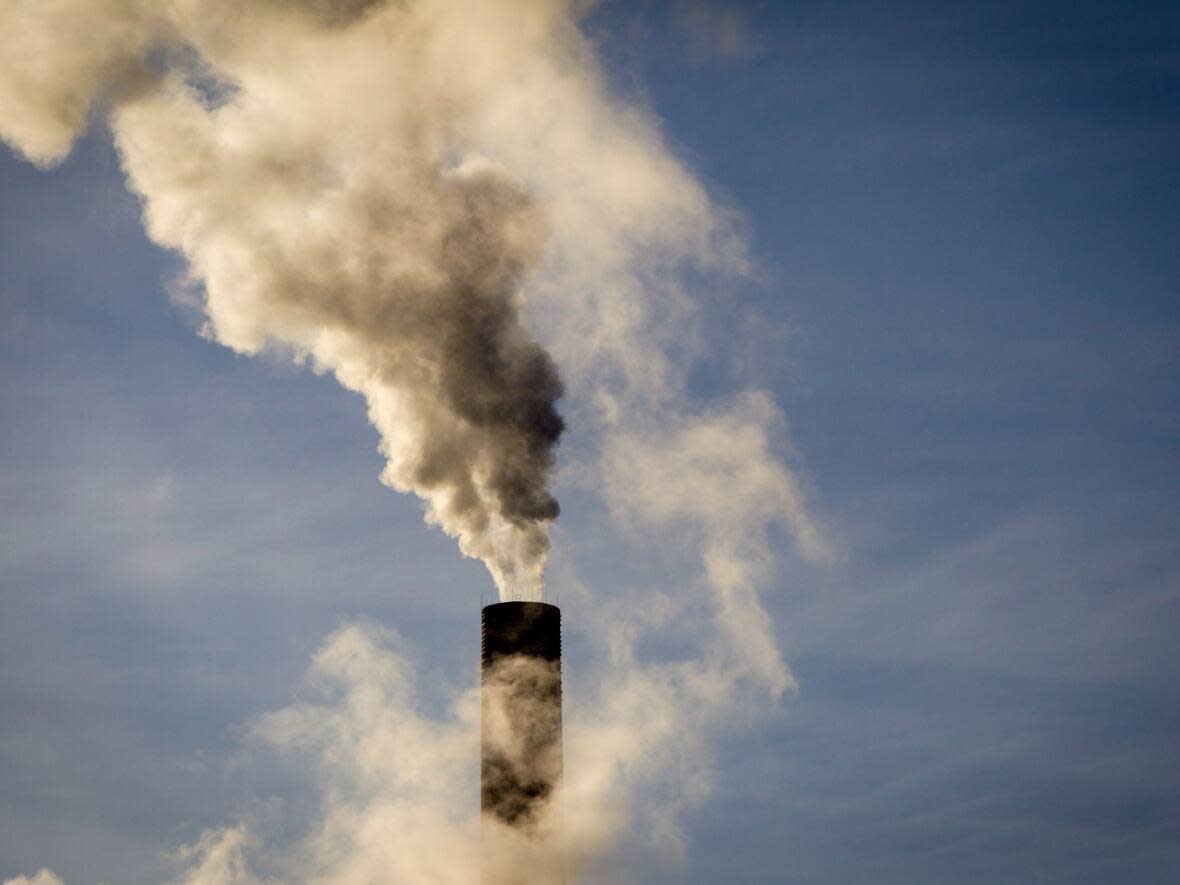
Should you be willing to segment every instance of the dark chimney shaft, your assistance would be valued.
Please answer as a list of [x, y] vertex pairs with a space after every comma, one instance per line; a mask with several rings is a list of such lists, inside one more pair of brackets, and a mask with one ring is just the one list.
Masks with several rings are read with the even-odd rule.
[[562, 777], [562, 715], [560, 609], [554, 605], [538, 602], [502, 602], [483, 607], [481, 621], [481, 696], [482, 718], [481, 762], [481, 812], [505, 825], [533, 834], [547, 801]]

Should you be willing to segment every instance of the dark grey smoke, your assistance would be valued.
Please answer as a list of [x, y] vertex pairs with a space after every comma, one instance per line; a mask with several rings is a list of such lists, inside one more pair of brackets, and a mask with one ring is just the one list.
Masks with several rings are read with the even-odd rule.
[[[464, 553], [486, 562], [504, 598], [540, 598], [548, 546], [548, 525], [559, 513], [549, 487], [563, 422], [555, 407], [563, 388], [553, 361], [522, 325], [522, 286], [539, 262], [549, 237], [548, 223], [519, 178], [464, 146], [455, 134], [474, 109], [457, 86], [455, 62], [433, 68], [428, 53], [437, 13], [461, 10], [372, 0], [262, 0], [244, 5], [228, 0], [178, 0], [163, 7], [146, 0], [100, 0], [82, 5], [21, 1], [0, 8], [0, 24], [17, 56], [0, 62], [0, 134], [42, 166], [62, 158], [96, 102], [104, 102], [131, 186], [142, 198], [150, 236], [187, 257], [194, 290], [208, 319], [205, 334], [244, 354], [279, 345], [365, 396], [387, 463], [382, 479], [427, 501], [426, 518], [457, 538]], [[26, 47], [52, 46], [48, 56]]]

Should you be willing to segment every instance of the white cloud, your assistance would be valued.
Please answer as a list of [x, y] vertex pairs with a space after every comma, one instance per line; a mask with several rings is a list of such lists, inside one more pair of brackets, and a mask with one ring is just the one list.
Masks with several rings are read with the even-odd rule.
[[10, 879], [4, 881], [3, 885], [63, 885], [62, 880], [53, 872], [46, 868], [42, 868], [33, 877], [21, 876]]

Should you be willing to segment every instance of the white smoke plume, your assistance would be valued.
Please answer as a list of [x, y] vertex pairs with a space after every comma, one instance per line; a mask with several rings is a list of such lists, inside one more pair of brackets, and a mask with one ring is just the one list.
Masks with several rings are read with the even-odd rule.
[[[56, 164], [93, 119], [107, 120], [154, 241], [183, 254], [204, 307], [207, 335], [240, 353], [282, 349], [365, 396], [387, 460], [383, 482], [424, 498], [428, 516], [488, 566], [504, 598], [539, 599], [556, 503], [549, 489], [563, 423], [554, 406], [561, 396], [574, 428], [563, 477], [601, 496], [621, 530], [638, 538], [672, 539], [700, 551], [701, 580], [676, 596], [660, 593], [621, 604], [592, 595], [567, 566], [562, 578], [568, 627], [586, 631], [596, 657], [566, 690], [579, 701], [568, 710], [561, 857], [572, 879], [589, 876], [624, 835], [640, 833], [674, 853], [683, 846], [679, 819], [709, 793], [711, 735], [794, 686], [758, 592], [773, 560], [768, 532], [779, 523], [809, 559], [829, 559], [832, 545], [809, 515], [798, 478], [773, 454], [786, 435], [783, 417], [768, 395], [756, 391], [702, 408], [691, 403], [683, 382], [698, 340], [693, 299], [681, 284], [683, 268], [743, 274], [749, 266], [736, 228], [664, 142], [653, 119], [612, 94], [578, 25], [587, 4], [573, 0], [6, 0], [0, 7], [0, 136], [40, 167]], [[319, 818], [294, 845], [271, 845], [242, 825], [210, 832], [182, 858], [182, 885], [475, 883], [480, 825], [474, 807], [480, 711], [475, 690], [458, 695], [444, 717], [426, 715], [416, 699], [409, 653], [393, 635], [354, 625], [328, 637], [308, 677], [320, 696], [264, 718], [257, 734], [317, 772], [322, 799]], [[695, 654], [670, 662], [648, 663], [635, 651], [645, 633], [675, 622], [691, 601], [707, 601]]]
[[550, 356], [531, 339], [520, 320], [522, 281], [543, 253], [547, 221], [522, 180], [456, 135], [481, 97], [452, 76], [459, 59], [431, 58], [450, 38], [426, 4], [230, 2], [17, 2], [0, 11], [7, 45], [0, 80], [0, 132], [35, 162], [48, 165], [64, 155], [96, 100], [103, 100], [132, 187], [143, 199], [146, 224], [154, 241], [182, 252], [204, 297], [208, 334], [240, 353], [254, 354], [269, 344], [283, 346], [365, 396], [387, 460], [383, 481], [427, 500], [427, 518], [458, 538], [462, 551], [485, 561], [504, 595], [535, 597], [540, 591], [549, 524], [559, 509], [547, 488], [563, 423], [554, 406], [563, 389]]

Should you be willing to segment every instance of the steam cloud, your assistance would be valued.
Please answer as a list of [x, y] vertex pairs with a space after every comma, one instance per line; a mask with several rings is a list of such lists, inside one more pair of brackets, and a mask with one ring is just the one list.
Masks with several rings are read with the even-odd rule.
[[148, 231], [156, 242], [182, 252], [203, 295], [207, 334], [240, 353], [254, 354], [269, 344], [283, 346], [365, 397], [387, 461], [382, 481], [428, 501], [427, 518], [458, 539], [463, 552], [486, 562], [504, 596], [539, 597], [550, 523], [559, 507], [547, 488], [563, 423], [554, 406], [563, 389], [553, 361], [521, 325], [521, 283], [543, 254], [546, 220], [522, 181], [455, 139], [473, 97], [438, 78], [448, 72], [431, 63], [422, 5], [312, 2], [229, 2], [20, 2], [0, 12], [7, 43], [0, 73], [0, 133], [37, 164], [49, 165], [64, 157], [94, 103], [103, 98], [131, 185], [143, 200]]
[[[211, 337], [243, 354], [278, 346], [365, 396], [388, 463], [382, 480], [427, 500], [427, 516], [487, 564], [504, 596], [538, 598], [557, 506], [548, 488], [562, 422], [553, 405], [563, 394], [579, 432], [564, 444], [562, 480], [601, 496], [611, 517], [629, 538], [675, 542], [700, 551], [699, 578], [677, 598], [658, 591], [623, 601], [593, 597], [567, 562], [554, 578], [593, 651], [567, 722], [562, 864], [574, 876], [591, 869], [627, 833], [640, 833], [674, 853], [683, 848], [679, 817], [709, 793], [710, 735], [794, 687], [758, 592], [774, 561], [768, 532], [781, 523], [808, 559], [830, 559], [833, 547], [807, 511], [798, 480], [773, 454], [786, 424], [770, 397], [756, 390], [700, 409], [685, 394], [684, 379], [699, 342], [695, 305], [680, 283], [686, 263], [706, 273], [745, 273], [749, 262], [732, 223], [666, 146], [651, 119], [611, 94], [577, 25], [584, 3], [573, 0], [340, 0], [5, 0], [0, 9], [0, 136], [41, 167], [58, 163], [98, 109], [104, 111], [153, 240], [185, 254]], [[308, 676], [320, 697], [263, 718], [256, 733], [272, 745], [310, 761], [322, 787], [321, 814], [294, 846], [267, 846], [246, 824], [209, 832], [182, 857], [182, 885], [253, 885], [264, 882], [475, 882], [479, 826], [471, 812], [478, 754], [479, 707], [476, 689], [459, 694], [443, 716], [425, 715], [415, 697], [411, 654], [394, 634], [354, 625], [328, 637]], [[693, 628], [697, 653], [671, 662], [645, 663], [635, 649], [647, 632], [675, 628], [688, 611], [710, 613]], [[58, 885], [47, 870], [25, 884]]]

